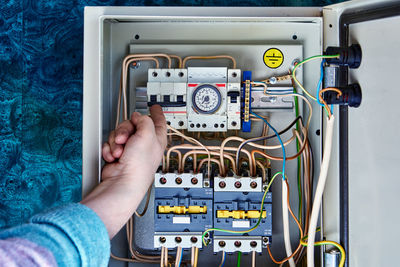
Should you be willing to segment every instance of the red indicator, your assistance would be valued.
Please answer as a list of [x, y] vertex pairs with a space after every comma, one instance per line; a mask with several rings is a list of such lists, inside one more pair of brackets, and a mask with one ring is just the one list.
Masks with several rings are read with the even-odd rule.
[[186, 111], [165, 111], [162, 113], [186, 113]]

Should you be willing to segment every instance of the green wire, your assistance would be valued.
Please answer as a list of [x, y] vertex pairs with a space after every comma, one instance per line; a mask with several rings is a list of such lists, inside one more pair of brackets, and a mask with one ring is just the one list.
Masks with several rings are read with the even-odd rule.
[[[309, 61], [320, 58], [334, 58], [339, 56], [339, 54], [335, 55], [320, 55], [314, 56], [307, 58], [295, 65], [295, 66], [292, 72], [292, 78], [304, 92], [305, 93], [312, 98], [312, 97], [297, 80], [295, 74], [296, 69], [299, 67], [303, 64]], [[298, 212], [298, 216], [300, 224], [302, 223], [302, 201], [301, 180], [301, 157], [297, 157], [297, 177], [298, 191], [299, 199]], [[297, 97], [294, 98], [295, 104], [295, 112], [297, 118], [299, 116], [299, 112], [298, 99]], [[298, 153], [300, 149], [300, 145], [299, 140], [296, 139], [296, 143], [297, 151]], [[296, 122], [296, 130], [300, 132], [300, 126], [299, 122]], [[293, 83], [293, 87], [294, 93], [297, 93], [296, 87]], [[315, 96], [318, 97], [320, 96]]]
[[[298, 157], [297, 160], [297, 174], [298, 194], [299, 198], [298, 211], [298, 216], [300, 224], [302, 223], [302, 199], [301, 180], [301, 157]], [[297, 97], [294, 98], [295, 102], [295, 112], [297, 118], [299, 116], [299, 112], [298, 99]], [[300, 144], [298, 139], [296, 139], [296, 144], [297, 152], [301, 151], [300, 150]], [[298, 120], [296, 123], [296, 130], [299, 131], [300, 131], [300, 124]], [[294, 93], [297, 93], [297, 91], [295, 87], [293, 87]]]
[[239, 250], [237, 260], [237, 267], [240, 267], [241, 263], [241, 254], [242, 254]]
[[[298, 86], [307, 96], [315, 101], [317, 101], [318, 96], [315, 97], [311, 95], [297, 79], [295, 74], [297, 69], [298, 68], [305, 63], [309, 62], [309, 61], [317, 59], [336, 58], [340, 56], [340, 54], [335, 54], [337, 55], [318, 55], [307, 58], [301, 61], [297, 64], [294, 67], [292, 73], [292, 78]], [[324, 106], [324, 110], [325, 110], [327, 114], [328, 112]]]
[[209, 245], [205, 241], [205, 239], [204, 239], [208, 232], [213, 231], [217, 231], [221, 232], [237, 234], [248, 233], [254, 230], [258, 227], [261, 222], [265, 199], [270, 188], [273, 182], [278, 175], [282, 175], [282, 172], [277, 172], [271, 179], [264, 193], [261, 204], [260, 213], [258, 220], [255, 226], [247, 230], [240, 231], [228, 230], [217, 228], [210, 228], [205, 231], [202, 236], [202, 241], [205, 246]]
[[[305, 235], [302, 239], [302, 241], [305, 241], [308, 237], [308, 235]], [[320, 231], [322, 229], [320, 227], [316, 228], [316, 232], [315, 230], [316, 233]]]

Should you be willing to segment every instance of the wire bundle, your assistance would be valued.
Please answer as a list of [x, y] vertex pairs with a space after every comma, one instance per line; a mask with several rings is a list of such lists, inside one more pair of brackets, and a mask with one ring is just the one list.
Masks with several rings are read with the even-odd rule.
[[[197, 133], [187, 133], [168, 126], [168, 135], [169, 143], [162, 161], [162, 171], [167, 172], [176, 170], [180, 173], [186, 172], [191, 168], [194, 173], [203, 171], [210, 178], [215, 174], [223, 177], [228, 176], [240, 176], [245, 169], [251, 177], [256, 177], [260, 171], [264, 181], [268, 183], [261, 202], [260, 215], [255, 226], [249, 229], [237, 231], [215, 228], [206, 229], [202, 236], [202, 242], [206, 246], [205, 236], [212, 231], [240, 234], [250, 233], [260, 225], [266, 196], [275, 178], [282, 175], [282, 200], [285, 244], [287, 257], [279, 261], [274, 258], [268, 244], [267, 249], [270, 257], [276, 264], [283, 264], [289, 260], [290, 267], [302, 262], [306, 255], [309, 266], [313, 266], [313, 245], [333, 245], [338, 247], [342, 254], [341, 265], [345, 258], [345, 252], [340, 245], [332, 241], [324, 241], [314, 242], [320, 201], [327, 176], [327, 172], [332, 141], [332, 133], [334, 118], [331, 110], [321, 95], [327, 91], [335, 91], [340, 97], [341, 91], [336, 88], [322, 88], [323, 68], [324, 61], [321, 62], [321, 74], [317, 87], [317, 98], [310, 94], [298, 80], [296, 76], [296, 70], [304, 64], [313, 60], [337, 57], [339, 55], [320, 55], [305, 59], [294, 66], [292, 73], [281, 77], [282, 80], [292, 78], [293, 91], [280, 92], [267, 87], [269, 79], [260, 82], [252, 81], [252, 85], [256, 87], [260, 86], [264, 87], [264, 93], [270, 97], [284, 97], [289, 96], [295, 98], [296, 118], [284, 129], [278, 132], [270, 123], [264, 115], [251, 112], [251, 120], [264, 122], [263, 131], [259, 137], [247, 139], [236, 136], [217, 133], [210, 135]], [[313, 203], [311, 203], [312, 197], [313, 171], [314, 167], [312, 150], [308, 138], [308, 131], [312, 114], [312, 105], [304, 95], [296, 92], [295, 85], [301, 89], [304, 94], [324, 107], [328, 116], [328, 124], [324, 150], [324, 155], [318, 184]], [[213, 59], [224, 58], [232, 60], [235, 69], [237, 61], [232, 57], [227, 55], [209, 56], [190, 56], [183, 59], [178, 56], [159, 53], [153, 54], [137, 54], [129, 55], [123, 60], [119, 90], [117, 116], [115, 125], [117, 126], [120, 120], [121, 103], [122, 105], [122, 117], [125, 121], [128, 117], [127, 98], [127, 75], [129, 66], [140, 61], [149, 61], [155, 63], [157, 69], [160, 65], [159, 58], [164, 58], [168, 63], [168, 68], [172, 68], [172, 58], [177, 59], [179, 68], [184, 67], [189, 60], [198, 59]], [[162, 247], [160, 256], [146, 255], [141, 254], [132, 247], [133, 239], [133, 217], [126, 224], [127, 236], [131, 258], [121, 258], [111, 255], [114, 259], [131, 262], [155, 263], [159, 262], [161, 266], [169, 266], [172, 262], [172, 257], [168, 257], [168, 248]], [[299, 221], [295, 216], [290, 206], [289, 197], [289, 182], [286, 176], [286, 161], [298, 159]], [[292, 216], [298, 227], [301, 237], [297, 247], [293, 253], [290, 244], [288, 213]], [[271, 161], [282, 161], [282, 171], [275, 173], [268, 182], [266, 170], [271, 167]], [[302, 99], [308, 105], [309, 115], [304, 126], [303, 117], [299, 115], [298, 98]], [[197, 266], [199, 249], [193, 247], [191, 254], [191, 266]], [[175, 266], [181, 266], [183, 257], [183, 248], [178, 247], [175, 260]], [[150, 198], [151, 187], [147, 194], [145, 206], [142, 212], [135, 212], [137, 217], [143, 217], [146, 213]], [[294, 140], [297, 144], [297, 153], [293, 155], [286, 155], [287, 148]], [[220, 145], [204, 145], [200, 140], [221, 140]], [[267, 152], [278, 149], [282, 150], [282, 156], [272, 156]], [[267, 141], [275, 138], [279, 141], [279, 145], [266, 145]], [[292, 136], [285, 141], [281, 136], [292, 129]], [[223, 251], [220, 267], [224, 266], [227, 254]], [[255, 266], [256, 252], [252, 252], [252, 266]], [[241, 265], [241, 253], [238, 253], [237, 267]], [[268, 135], [269, 128], [273, 131], [273, 135]], [[238, 144], [228, 146], [232, 141]], [[307, 253], [302, 247], [308, 246]], [[303, 177], [300, 173], [303, 166]], [[217, 166], [217, 172], [213, 167]]]

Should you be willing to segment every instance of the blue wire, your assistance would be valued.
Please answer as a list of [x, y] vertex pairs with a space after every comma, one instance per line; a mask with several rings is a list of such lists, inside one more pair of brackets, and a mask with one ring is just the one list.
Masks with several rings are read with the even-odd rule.
[[226, 259], [226, 255], [224, 251], [223, 252], [223, 261], [220, 267], [223, 267], [225, 263]]
[[183, 249], [182, 251], [179, 262], [177, 267], [180, 267], [182, 261], [183, 255]]
[[317, 92], [316, 96], [318, 104], [322, 106], [325, 106], [320, 102], [319, 97], [319, 93], [321, 89], [322, 83], [323, 81], [324, 71], [323, 67], [325, 62], [325, 60], [324, 58], [321, 62], [320, 69], [320, 77], [317, 87]]
[[283, 142], [275, 128], [270, 124], [269, 124], [267, 120], [257, 114], [253, 112], [249, 112], [258, 118], [264, 121], [268, 126], [274, 132], [278, 139], [282, 147], [283, 156], [282, 173], [282, 177], [284, 181], [285, 179], [285, 173], [286, 157], [286, 153], [285, 148]]

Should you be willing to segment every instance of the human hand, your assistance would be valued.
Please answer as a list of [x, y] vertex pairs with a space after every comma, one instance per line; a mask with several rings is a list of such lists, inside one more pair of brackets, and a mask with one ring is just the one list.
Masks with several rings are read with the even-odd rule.
[[103, 145], [102, 153], [105, 161], [109, 163], [105, 165], [102, 172], [102, 182], [87, 196], [80, 202], [92, 209], [101, 219], [104, 223], [111, 238], [119, 231], [136, 210], [149, 187], [152, 183], [154, 178], [154, 174], [161, 161], [163, 153], [167, 143], [167, 136], [166, 121], [161, 107], [155, 105], [150, 108], [151, 117], [137, 113], [133, 113], [130, 120], [125, 121], [120, 124], [115, 131], [111, 132], [108, 142]]
[[160, 106], [155, 105], [150, 108], [151, 117], [143, 115], [136, 112], [132, 114], [131, 119], [123, 122], [116, 129], [110, 133], [108, 141], [103, 145], [102, 154], [105, 161], [109, 163], [104, 166], [102, 173], [102, 180], [113, 178], [133, 180], [138, 181], [138, 179], [148, 187], [152, 181], [146, 181], [145, 177], [153, 177], [154, 173], [161, 162], [162, 156], [167, 143], [167, 136], [166, 121]]

